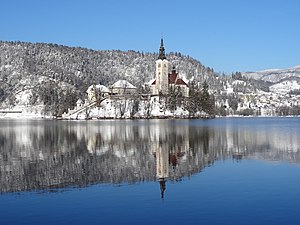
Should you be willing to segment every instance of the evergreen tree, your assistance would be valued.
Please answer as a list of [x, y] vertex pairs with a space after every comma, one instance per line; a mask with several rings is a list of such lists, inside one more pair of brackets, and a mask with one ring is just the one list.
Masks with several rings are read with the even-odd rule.
[[180, 107], [182, 104], [183, 95], [180, 89], [181, 88], [175, 87], [170, 87], [169, 89], [169, 93], [166, 99], [166, 105], [168, 109], [172, 112], [173, 112], [178, 108], [176, 107]]
[[200, 98], [201, 110], [208, 114], [210, 116], [215, 116], [215, 100], [214, 96], [209, 94], [209, 87], [206, 81], [205, 80], [202, 86], [202, 89], [200, 93]]
[[193, 117], [195, 116], [197, 112], [199, 112], [201, 107], [200, 106], [200, 94], [198, 86], [195, 81], [193, 81], [189, 83], [189, 97], [185, 102], [185, 108], [189, 113], [189, 117]]
[[215, 116], [215, 101], [214, 96], [209, 94], [208, 88], [208, 84], [205, 82], [203, 83], [202, 88], [203, 89], [199, 90], [199, 86], [194, 82], [190, 82], [189, 87], [189, 97], [185, 104], [185, 109], [189, 111], [189, 116], [192, 117], [196, 116], [196, 114], [202, 111], [206, 113], [207, 115], [211, 116]]

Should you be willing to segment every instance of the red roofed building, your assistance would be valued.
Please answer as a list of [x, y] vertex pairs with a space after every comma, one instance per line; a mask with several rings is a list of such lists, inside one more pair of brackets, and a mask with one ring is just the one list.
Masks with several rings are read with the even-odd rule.
[[176, 71], [175, 67], [174, 66], [171, 72], [172, 73], [168, 73], [168, 61], [166, 58], [165, 51], [163, 43], [163, 39], [161, 39], [161, 45], [159, 51], [159, 56], [157, 60], [156, 61], [156, 78], [151, 84], [152, 95], [164, 94], [168, 94], [169, 90], [169, 88], [178, 88], [182, 93], [184, 97], [188, 97], [189, 95], [189, 90], [188, 86], [185, 81], [181, 79]]

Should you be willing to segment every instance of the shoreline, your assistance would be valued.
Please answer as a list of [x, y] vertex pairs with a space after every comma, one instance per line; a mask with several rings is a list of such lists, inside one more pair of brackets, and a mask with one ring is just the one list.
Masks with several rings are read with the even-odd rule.
[[215, 115], [217, 116], [155, 116], [145, 117], [141, 116], [137, 117], [103, 117], [81, 118], [65, 118], [61, 117], [45, 116], [0, 116], [0, 120], [52, 120], [73, 121], [81, 121], [114, 120], [168, 120], [172, 119], [177, 120], [183, 119], [181, 120], [196, 119], [201, 119], [205, 120], [208, 119], [229, 118], [295, 118], [300, 117], [300, 115], [290, 115], [286, 116], [272, 115], [263, 115], [247, 116], [237, 115], [221, 116]]

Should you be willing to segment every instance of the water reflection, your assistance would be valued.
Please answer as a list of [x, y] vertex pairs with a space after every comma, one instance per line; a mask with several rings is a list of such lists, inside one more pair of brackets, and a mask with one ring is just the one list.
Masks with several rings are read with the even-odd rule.
[[216, 160], [231, 158], [235, 160], [250, 159], [257, 159], [300, 163], [300, 142], [299, 121], [286, 119], [284, 128], [273, 121], [268, 121], [262, 125], [260, 121], [255, 120], [241, 124], [237, 126], [234, 121], [228, 121], [218, 124], [214, 121], [203, 122], [186, 120], [130, 121], [90, 121], [86, 122], [66, 121], [0, 121], [0, 189], [1, 193], [29, 190], [36, 190], [70, 186], [84, 186], [95, 183], [132, 183], [144, 181], [158, 181], [160, 186], [162, 199], [166, 188], [166, 180], [177, 181], [201, 171]]

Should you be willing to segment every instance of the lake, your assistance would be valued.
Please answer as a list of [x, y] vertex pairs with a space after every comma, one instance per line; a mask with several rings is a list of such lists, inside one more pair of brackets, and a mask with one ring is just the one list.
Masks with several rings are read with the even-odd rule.
[[219, 118], [211, 120], [131, 120], [77, 121], [35, 120], [0, 120], [0, 224], [115, 224], [181, 224], [300, 224], [300, 118]]

